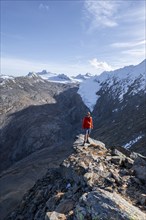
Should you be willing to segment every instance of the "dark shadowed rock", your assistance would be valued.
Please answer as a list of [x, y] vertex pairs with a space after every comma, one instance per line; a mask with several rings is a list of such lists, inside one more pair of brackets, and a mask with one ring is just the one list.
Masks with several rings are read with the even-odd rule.
[[133, 166], [133, 168], [135, 172], [136, 177], [137, 177], [141, 180], [146, 183], [146, 160], [143, 159], [139, 157], [135, 159]]

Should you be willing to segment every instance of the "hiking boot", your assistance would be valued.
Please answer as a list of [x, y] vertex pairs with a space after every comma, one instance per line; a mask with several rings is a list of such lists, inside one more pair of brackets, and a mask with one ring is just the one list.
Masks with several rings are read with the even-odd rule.
[[86, 142], [84, 141], [82, 145], [80, 146], [84, 146]]

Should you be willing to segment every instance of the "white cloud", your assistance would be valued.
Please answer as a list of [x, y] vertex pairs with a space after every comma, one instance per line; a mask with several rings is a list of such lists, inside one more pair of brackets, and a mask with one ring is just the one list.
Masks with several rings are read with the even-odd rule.
[[125, 27], [126, 31], [124, 32], [128, 31], [128, 27], [132, 27], [136, 35], [135, 27], [140, 27], [135, 25], [145, 24], [145, 1], [137, 1], [109, 0], [85, 0], [84, 7], [84, 14], [86, 29], [87, 29], [88, 24], [89, 26], [88, 31], [90, 32], [95, 30], [100, 27], [114, 27], [116, 26], [121, 27]]
[[123, 42], [119, 42], [111, 44], [110, 46], [114, 48], [118, 48], [117, 49], [121, 55], [122, 57], [124, 54], [124, 58], [128, 60], [127, 61], [131, 59], [131, 58], [135, 59], [134, 58], [138, 60], [141, 59], [141, 60], [145, 59], [145, 55], [146, 51], [145, 48], [146, 44], [146, 40], [138, 40], [140, 41]]
[[125, 48], [126, 47], [127, 48], [140, 46], [144, 46], [146, 44], [146, 40], [140, 40], [142, 41], [130, 42], [119, 42], [111, 44], [110, 46], [117, 48]]
[[113, 68], [105, 62], [100, 62], [95, 58], [91, 59], [93, 60], [89, 60], [89, 62], [91, 65], [92, 66], [96, 68], [96, 69], [100, 69], [104, 71], [108, 71], [113, 70]]
[[131, 1], [127, 2], [129, 1], [125, 2], [125, 6], [127, 3], [127, 7], [125, 8], [126, 10], [120, 15], [121, 19], [127, 22], [132, 22], [132, 24], [134, 20], [135, 22], [133, 23], [136, 23], [140, 21], [140, 22], [143, 21], [145, 22], [145, 11], [146, 13], [145, 5], [145, 1], [139, 1], [139, 4], [138, 1], [136, 1], [132, 3], [132, 1], [130, 2]]
[[141, 59], [144, 59], [145, 57], [145, 50], [143, 49], [130, 49], [132, 50], [128, 50], [122, 51], [122, 54], [126, 54], [131, 56], [135, 56], [136, 58], [141, 57]]
[[86, 0], [85, 3], [84, 7], [85, 9], [85, 15], [87, 19], [91, 22], [90, 25], [90, 29], [95, 29], [100, 26], [111, 27], [117, 26], [117, 22], [115, 17], [116, 11], [117, 13], [118, 5], [119, 5], [117, 1], [92, 1]]
[[39, 6], [39, 9], [42, 10], [47, 10], [48, 12], [49, 8], [49, 5], [41, 3]]

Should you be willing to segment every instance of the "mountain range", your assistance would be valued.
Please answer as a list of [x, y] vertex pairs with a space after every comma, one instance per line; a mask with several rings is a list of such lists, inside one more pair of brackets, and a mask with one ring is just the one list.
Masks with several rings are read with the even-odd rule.
[[[3, 190], [1, 202], [3, 205], [1, 213], [5, 214], [8, 209], [12, 210], [18, 203], [24, 194], [35, 182], [35, 181], [43, 176], [48, 168], [58, 167], [65, 157], [73, 152], [72, 144], [76, 135], [82, 133], [82, 119], [89, 110], [93, 118], [94, 128], [91, 134], [91, 137], [104, 143], [107, 149], [114, 146], [121, 147], [131, 150], [146, 156], [146, 151], [145, 147], [146, 139], [146, 131], [145, 127], [146, 123], [145, 106], [146, 96], [145, 85], [146, 81], [145, 77], [146, 73], [146, 59], [143, 62], [135, 66], [129, 66], [114, 71], [104, 72], [100, 75], [93, 75], [88, 73], [84, 75], [81, 74], [75, 77], [69, 77], [64, 74], [56, 74], [48, 72], [44, 70], [38, 73], [30, 73], [25, 77], [0, 76], [0, 88], [1, 92], [0, 103], [1, 104], [0, 111], [1, 141], [0, 146], [1, 172], [1, 186]], [[16, 191], [17, 186], [21, 188]]]
[[63, 74], [59, 74], [48, 72], [45, 70], [44, 70], [40, 72], [29, 72], [28, 76], [31, 77], [36, 76], [40, 76], [42, 78], [51, 82], [70, 83], [80, 83], [85, 80], [91, 78], [93, 75], [89, 73], [83, 74], [79, 74], [76, 76], [72, 76], [70, 77], [62, 73]]

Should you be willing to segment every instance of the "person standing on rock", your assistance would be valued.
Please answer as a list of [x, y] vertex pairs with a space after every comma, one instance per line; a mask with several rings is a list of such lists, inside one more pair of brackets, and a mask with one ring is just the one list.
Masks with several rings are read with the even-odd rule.
[[92, 128], [93, 130], [93, 122], [92, 118], [89, 111], [88, 113], [87, 111], [87, 115], [83, 118], [82, 127], [85, 131], [84, 139], [83, 146], [85, 143], [89, 143], [89, 139], [88, 139], [90, 135], [91, 131]]

